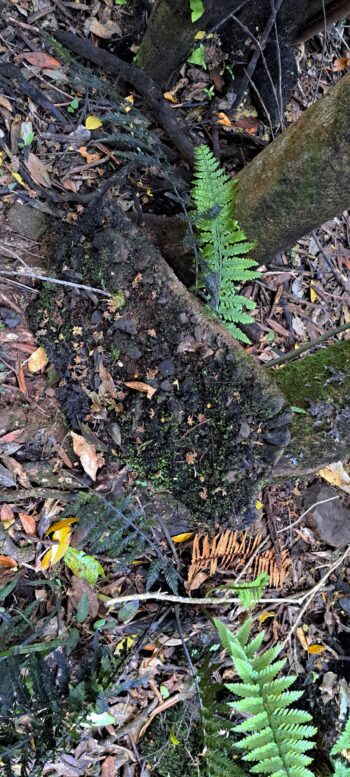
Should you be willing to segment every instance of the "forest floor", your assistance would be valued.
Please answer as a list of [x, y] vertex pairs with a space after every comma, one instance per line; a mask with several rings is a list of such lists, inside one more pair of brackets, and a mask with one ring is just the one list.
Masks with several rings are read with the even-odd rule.
[[[209, 530], [206, 513], [207, 489], [203, 479], [194, 523], [192, 511], [170, 496], [165, 469], [141, 473], [122, 433], [126, 388], [113, 380], [113, 367], [121, 358], [113, 337], [124, 301], [103, 286], [105, 268], [92, 262], [79, 274], [69, 237], [88, 207], [95, 209], [97, 191], [106, 190], [151, 241], [161, 216], [175, 217], [181, 210], [178, 180], [188, 196], [192, 184], [188, 167], [177, 158], [166, 137], [146, 110], [141, 96], [114, 83], [96, 68], [76, 70], [48, 36], [58, 27], [74, 29], [130, 62], [137, 48], [144, 20], [125, 5], [18, 1], [4, 6], [0, 29], [0, 592], [0, 762], [8, 774], [42, 774], [66, 777], [137, 777], [198, 774], [203, 746], [197, 733], [198, 705], [193, 678], [211, 649], [216, 656], [215, 681], [225, 681], [233, 675], [228, 662], [219, 658], [217, 634], [208, 617], [206, 594], [217, 586], [269, 572], [270, 586], [254, 609], [255, 623], [264, 624], [267, 645], [285, 643], [285, 654], [319, 728], [319, 769], [350, 706], [349, 644], [350, 570], [344, 536], [350, 548], [349, 474], [339, 462], [317, 474], [274, 484], [264, 489], [256, 503], [256, 519], [247, 531], [237, 532], [217, 524]], [[350, 273], [350, 221], [346, 212], [281, 255], [243, 290], [257, 305], [247, 353], [262, 365], [350, 320], [349, 294], [338, 281]], [[234, 87], [228, 52], [218, 36], [206, 42], [206, 69], [187, 61], [164, 97], [189, 136], [213, 144], [227, 170], [234, 175], [272, 140], [271, 128], [246, 97], [234, 114], [230, 109]], [[340, 24], [298, 49], [298, 81], [283, 118], [286, 126], [335, 84], [350, 64], [348, 25]], [[178, 377], [153, 324], [149, 322], [148, 336], [158, 354], [161, 374], [149, 374], [147, 385], [130, 372], [128, 390], [152, 393], [159, 379], [164, 393]], [[191, 286], [194, 272], [186, 266], [187, 247], [174, 249], [168, 235], [163, 253], [183, 281]], [[191, 405], [194, 375], [183, 400], [189, 437], [209, 421], [211, 401], [195, 417]], [[237, 626], [242, 622], [244, 607], [219, 601], [209, 612]], [[18, 716], [16, 672], [26, 690], [22, 713]], [[151, 415], [134, 419], [140, 439], [151, 420]], [[327, 510], [308, 521], [312, 506], [319, 501], [327, 502]], [[186, 467], [197, 465], [194, 441], [186, 454]], [[130, 149], [144, 155], [143, 163], [130, 156]], [[179, 470], [182, 487], [186, 489], [185, 470]], [[222, 537], [219, 553], [213, 536]], [[143, 269], [133, 279], [136, 290]], [[184, 602], [192, 595], [203, 602]]]

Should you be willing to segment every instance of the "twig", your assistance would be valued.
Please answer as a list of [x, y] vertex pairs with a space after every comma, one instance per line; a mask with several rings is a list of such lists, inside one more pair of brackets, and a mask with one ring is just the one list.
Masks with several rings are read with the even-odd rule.
[[339, 285], [344, 289], [346, 296], [348, 304], [350, 303], [350, 297], [347, 286], [346, 282], [342, 276], [337, 270], [334, 266], [332, 260], [328, 257], [314, 230], [312, 233], [313, 240], [314, 239], [318, 249], [329, 268], [336, 279]]
[[288, 352], [277, 358], [266, 362], [264, 366], [268, 368], [279, 365], [298, 358], [303, 353], [309, 350], [315, 346], [350, 328], [350, 323], [347, 323], [333, 329], [329, 330], [324, 334], [317, 338], [301, 346], [295, 351]]
[[340, 498], [339, 495], [337, 495], [324, 500], [319, 501], [313, 504], [305, 511], [300, 515], [298, 519], [288, 526], [281, 529], [277, 530], [277, 534], [280, 534], [291, 529], [300, 523], [303, 518], [318, 505], [321, 505]]
[[194, 149], [192, 143], [183, 131], [166, 103], [161, 90], [149, 75], [140, 69], [122, 60], [118, 57], [102, 49], [97, 48], [87, 40], [79, 37], [70, 32], [56, 31], [52, 35], [68, 49], [99, 66], [104, 70], [118, 76], [124, 81], [131, 84], [142, 96], [154, 115], [184, 159], [192, 165], [194, 160]]
[[343, 562], [348, 556], [350, 552], [350, 547], [349, 545], [338, 560], [332, 564], [328, 571], [321, 579], [304, 597], [305, 603], [299, 612], [295, 621], [292, 625], [285, 639], [281, 645], [281, 650], [283, 650], [291, 638], [312, 600], [321, 588], [322, 588], [329, 577]]

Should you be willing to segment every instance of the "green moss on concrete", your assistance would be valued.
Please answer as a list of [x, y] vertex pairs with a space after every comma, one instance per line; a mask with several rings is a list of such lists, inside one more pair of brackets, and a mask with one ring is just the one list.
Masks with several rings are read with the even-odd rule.
[[[275, 382], [283, 393], [290, 404], [307, 409], [310, 401], [313, 402], [321, 400], [326, 401], [348, 401], [350, 394], [350, 341], [343, 341], [334, 345], [321, 349], [314, 354], [297, 360], [286, 366], [281, 368], [274, 373]], [[333, 370], [339, 373], [339, 381], [336, 380]]]

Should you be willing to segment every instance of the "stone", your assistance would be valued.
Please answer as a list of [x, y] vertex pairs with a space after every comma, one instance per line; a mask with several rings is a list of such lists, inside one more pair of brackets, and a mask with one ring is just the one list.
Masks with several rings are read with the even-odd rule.
[[48, 227], [48, 217], [40, 211], [18, 201], [9, 209], [7, 216], [8, 220], [15, 231], [24, 236], [36, 240], [45, 232]]
[[337, 547], [344, 546], [350, 543], [350, 509], [345, 507], [341, 499], [339, 490], [332, 487], [319, 484], [314, 484], [307, 490], [304, 501], [304, 509], [306, 510], [315, 505], [306, 516], [307, 524], [311, 527], [318, 539], [333, 547]]

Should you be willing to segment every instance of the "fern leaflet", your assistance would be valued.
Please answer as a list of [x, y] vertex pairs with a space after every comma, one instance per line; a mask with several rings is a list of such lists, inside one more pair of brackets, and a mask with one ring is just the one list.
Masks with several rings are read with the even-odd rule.
[[277, 645], [258, 655], [264, 636], [264, 631], [248, 642], [252, 619], [247, 619], [236, 635], [218, 620], [214, 621], [222, 643], [228, 651], [241, 682], [226, 684], [227, 689], [240, 699], [229, 703], [232, 708], [245, 716], [243, 721], [234, 727], [233, 732], [246, 735], [234, 743], [234, 747], [244, 751], [243, 761], [255, 764], [250, 767], [250, 774], [262, 774], [274, 777], [313, 777], [308, 767], [312, 760], [306, 753], [315, 746], [312, 739], [317, 729], [310, 724], [311, 718], [309, 713], [296, 709], [290, 709], [290, 705], [299, 699], [303, 692], [288, 690], [296, 678], [293, 676], [277, 677], [286, 660], [276, 660], [281, 648]]
[[258, 266], [256, 262], [245, 255], [255, 246], [247, 241], [244, 233], [233, 216], [236, 193], [236, 183], [221, 168], [213, 154], [207, 146], [201, 145], [195, 149], [195, 172], [192, 196], [195, 207], [193, 214], [194, 227], [196, 232], [203, 268], [202, 267], [203, 284], [209, 296], [211, 306], [233, 336], [243, 342], [250, 343], [248, 338], [239, 325], [252, 323], [253, 319], [246, 311], [255, 309], [255, 303], [242, 295], [236, 293], [237, 286], [247, 281], [258, 277], [257, 271], [251, 268]]

